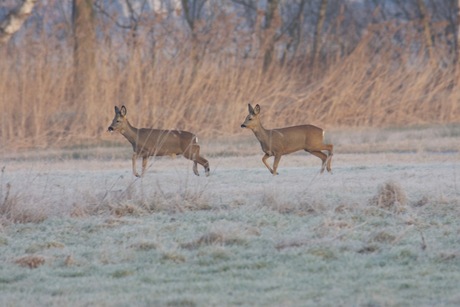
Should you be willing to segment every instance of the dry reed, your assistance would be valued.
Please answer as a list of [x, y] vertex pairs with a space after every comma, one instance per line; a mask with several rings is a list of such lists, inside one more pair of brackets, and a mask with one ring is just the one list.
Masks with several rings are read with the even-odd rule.
[[[232, 135], [242, 132], [239, 127], [244, 117], [247, 102], [260, 103], [264, 108], [264, 122], [270, 127], [309, 123], [320, 125], [325, 128], [366, 126], [371, 127], [458, 123], [460, 116], [458, 105], [460, 92], [452, 69], [431, 66], [422, 56], [410, 54], [410, 46], [398, 51], [401, 55], [395, 60], [395, 47], [389, 40], [380, 42], [378, 53], [373, 38], [363, 39], [352, 53], [337, 60], [328, 59], [320, 69], [310, 69], [304, 65], [296, 65], [292, 62], [283, 65], [275, 64], [265, 73], [260, 69], [261, 57], [256, 55], [247, 58], [220, 50], [230, 42], [214, 42], [202, 56], [198, 66], [191, 55], [187, 38], [177, 33], [172, 44], [167, 35], [158, 39], [154, 49], [147, 42], [139, 41], [130, 53], [125, 41], [101, 44], [96, 52], [97, 64], [84, 95], [75, 91], [71, 49], [67, 44], [46, 37], [36, 41], [31, 37], [27, 48], [18, 43], [0, 51], [4, 60], [0, 62], [0, 84], [1, 100], [0, 136], [2, 149], [52, 147], [106, 142], [121, 139], [107, 137], [105, 132], [113, 114], [114, 105], [125, 104], [130, 111], [128, 117], [134, 126], [189, 130], [207, 138]], [[238, 46], [231, 46], [232, 50], [238, 50]], [[175, 50], [174, 54], [169, 54], [167, 50]], [[212, 32], [217, 37], [225, 37]]]

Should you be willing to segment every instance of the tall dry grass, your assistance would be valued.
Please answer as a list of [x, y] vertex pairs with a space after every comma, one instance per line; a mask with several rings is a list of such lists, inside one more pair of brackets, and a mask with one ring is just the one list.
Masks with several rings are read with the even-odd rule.
[[385, 41], [377, 53], [372, 39], [362, 41], [351, 54], [316, 70], [292, 63], [284, 65], [275, 64], [264, 74], [261, 69], [261, 57], [238, 58], [223, 51], [205, 55], [197, 67], [189, 52], [190, 45], [178, 46], [175, 54], [168, 54], [159, 43], [154, 51], [142, 46], [130, 53], [119, 53], [125, 46], [124, 42], [101, 45], [97, 53], [97, 66], [93, 73], [93, 80], [84, 96], [74, 92], [74, 70], [70, 49], [68, 45], [45, 38], [41, 41], [33, 40], [29, 47], [15, 43], [1, 50], [0, 73], [0, 109], [0, 142], [3, 149], [59, 146], [83, 143], [99, 143], [113, 117], [113, 105], [127, 105], [129, 121], [135, 126], [186, 129], [208, 138], [240, 133], [240, 124], [246, 114], [246, 103], [258, 103], [262, 106], [263, 121], [267, 127], [311, 123], [327, 128], [365, 126], [371, 127], [458, 123], [460, 116], [460, 91], [452, 68], [430, 65], [423, 56], [414, 55], [405, 50], [398, 59], [394, 59], [394, 50], [385, 49]]

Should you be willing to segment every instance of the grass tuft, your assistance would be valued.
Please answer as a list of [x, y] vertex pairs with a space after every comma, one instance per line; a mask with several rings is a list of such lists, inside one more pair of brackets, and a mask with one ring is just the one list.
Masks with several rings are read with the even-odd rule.
[[377, 193], [374, 197], [369, 200], [369, 204], [389, 211], [395, 213], [401, 213], [405, 211], [405, 207], [407, 203], [407, 198], [406, 194], [402, 188], [399, 184], [393, 181], [388, 181], [381, 185], [378, 189]]

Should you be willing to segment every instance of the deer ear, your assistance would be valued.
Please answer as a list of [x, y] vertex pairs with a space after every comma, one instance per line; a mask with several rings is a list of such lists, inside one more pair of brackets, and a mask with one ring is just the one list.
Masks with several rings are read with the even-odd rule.
[[123, 105], [121, 108], [120, 114], [123, 116], [126, 116], [127, 111], [125, 106]]
[[252, 106], [250, 106], [252, 105], [248, 103], [248, 111], [250, 114], [254, 114], [254, 110]]
[[259, 114], [260, 110], [260, 106], [257, 104], [254, 109], [254, 115], [255, 115]]
[[115, 112], [116, 114], [120, 113], [120, 111], [118, 107], [116, 105], [115, 108]]

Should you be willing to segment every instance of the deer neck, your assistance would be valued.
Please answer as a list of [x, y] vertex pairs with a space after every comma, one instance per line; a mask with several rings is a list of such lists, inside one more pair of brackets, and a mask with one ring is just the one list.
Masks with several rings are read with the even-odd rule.
[[139, 137], [139, 133], [137, 132], [140, 130], [132, 126], [131, 125], [127, 119], [126, 121], [126, 125], [121, 132], [121, 133], [134, 147], [137, 142]]
[[269, 130], [268, 130], [263, 127], [261, 122], [259, 121], [257, 125], [252, 129], [257, 139], [262, 143], [268, 143], [269, 141], [270, 136]]

